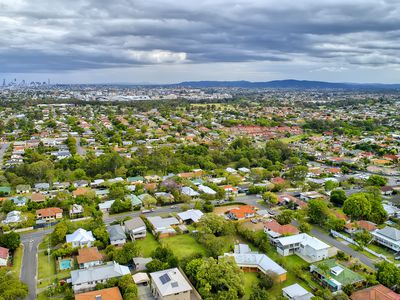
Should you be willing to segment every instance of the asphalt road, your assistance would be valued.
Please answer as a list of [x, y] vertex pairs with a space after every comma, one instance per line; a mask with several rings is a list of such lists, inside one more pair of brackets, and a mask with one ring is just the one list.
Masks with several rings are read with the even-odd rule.
[[80, 142], [80, 138], [78, 137], [76, 137], [76, 141], [77, 153], [81, 156], [85, 156], [86, 154], [86, 150], [81, 146]]
[[24, 246], [23, 258], [21, 272], [20, 277], [21, 281], [27, 284], [29, 289], [28, 300], [36, 300], [37, 271], [37, 267], [38, 253], [38, 247], [45, 235], [46, 235], [52, 231], [52, 229], [45, 229], [47, 230], [42, 230], [25, 234], [21, 234], [21, 241]]
[[8, 147], [9, 147], [10, 143], [6, 142], [4, 143], [2, 143], [0, 147], [0, 166], [3, 166], [3, 160], [4, 156], [7, 151]]
[[373, 269], [375, 269], [375, 261], [371, 259], [365, 255], [361, 253], [356, 251], [350, 247], [325, 233], [315, 228], [313, 228], [310, 233], [322, 241], [332, 246], [333, 246], [342, 251], [353, 257], [357, 258], [364, 264], [369, 267]]

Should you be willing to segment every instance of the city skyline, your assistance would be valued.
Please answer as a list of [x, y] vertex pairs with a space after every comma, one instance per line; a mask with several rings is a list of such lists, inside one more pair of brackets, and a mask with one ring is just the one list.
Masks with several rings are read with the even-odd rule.
[[19, 77], [29, 81], [46, 81], [49, 77], [55, 83], [174, 83], [183, 81], [212, 80], [236, 80], [265, 81], [287, 79], [317, 80], [335, 82], [397, 83], [400, 76], [400, 60], [397, 55], [400, 45], [400, 9], [395, 1], [352, 1], [332, 0], [323, 2], [306, 0], [293, 2], [289, 1], [207, 1], [195, 4], [184, 1], [115, 1], [111, 3], [100, 1], [54, 1], [50, 4], [43, 0], [37, 2], [0, 0], [0, 77], [9, 81]]

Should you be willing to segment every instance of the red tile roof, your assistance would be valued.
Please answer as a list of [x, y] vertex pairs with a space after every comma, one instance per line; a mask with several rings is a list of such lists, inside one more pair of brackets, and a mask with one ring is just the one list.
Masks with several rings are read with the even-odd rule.
[[40, 209], [36, 211], [36, 215], [40, 215], [42, 217], [49, 217], [54, 216], [59, 213], [62, 213], [63, 211], [62, 209], [55, 207], [52, 207], [48, 208]]
[[[75, 295], [75, 300], [95, 300], [100, 298], [102, 300], [123, 300], [123, 299], [118, 287], [114, 287], [110, 288], [99, 290], [84, 293]], [[101, 296], [101, 298], [99, 297], [97, 296]]]
[[247, 216], [255, 213], [255, 206], [245, 205], [235, 208], [234, 208], [228, 211], [227, 213], [229, 213], [233, 215], [238, 219], [242, 219], [247, 217]]
[[0, 258], [4, 259], [8, 259], [9, 255], [9, 249], [2, 247], [0, 247]]
[[400, 300], [400, 295], [396, 293], [388, 288], [380, 284], [372, 287], [368, 288], [355, 292], [350, 296], [351, 300]]
[[78, 264], [81, 264], [89, 262], [98, 261], [102, 261], [103, 259], [103, 255], [99, 252], [97, 247], [93, 247], [89, 248], [82, 248], [78, 250], [78, 254], [77, 259]]
[[271, 219], [264, 223], [264, 227], [271, 231], [278, 233], [282, 235], [291, 234], [298, 234], [299, 232], [299, 230], [294, 226], [290, 224], [283, 225], [279, 224], [276, 220]]

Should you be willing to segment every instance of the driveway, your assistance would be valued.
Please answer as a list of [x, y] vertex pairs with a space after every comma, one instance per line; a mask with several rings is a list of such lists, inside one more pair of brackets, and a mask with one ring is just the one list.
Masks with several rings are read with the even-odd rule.
[[138, 295], [140, 300], [155, 300], [151, 292], [150, 285], [145, 286], [143, 285], [138, 285]]

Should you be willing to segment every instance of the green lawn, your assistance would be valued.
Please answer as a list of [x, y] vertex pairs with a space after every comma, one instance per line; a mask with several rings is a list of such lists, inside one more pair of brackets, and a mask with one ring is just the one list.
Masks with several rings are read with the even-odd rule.
[[206, 249], [196, 241], [194, 237], [188, 234], [182, 234], [162, 239], [161, 238], [161, 243], [169, 247], [179, 259], [198, 253], [202, 255], [206, 255]]
[[52, 256], [49, 256], [45, 255], [45, 251], [39, 251], [38, 254], [38, 279], [51, 277], [56, 274], [56, 270], [55, 261]]
[[13, 260], [13, 265], [11, 269], [16, 275], [19, 279], [22, 264], [23, 252], [23, 246], [21, 246], [15, 250]]
[[253, 290], [253, 287], [258, 285], [259, 280], [257, 276], [257, 273], [253, 273], [249, 272], [248, 273], [244, 273], [244, 284], [245, 296], [241, 299], [245, 300], [249, 299], [250, 296]]
[[157, 242], [152, 234], [148, 232], [146, 236], [146, 238], [134, 241], [140, 247], [143, 257], [151, 257], [151, 253], [159, 246], [159, 243]]

